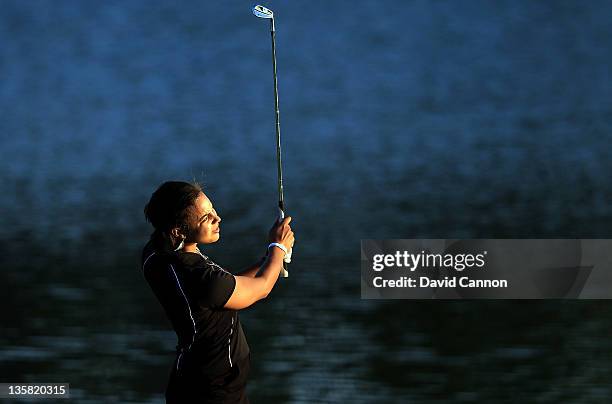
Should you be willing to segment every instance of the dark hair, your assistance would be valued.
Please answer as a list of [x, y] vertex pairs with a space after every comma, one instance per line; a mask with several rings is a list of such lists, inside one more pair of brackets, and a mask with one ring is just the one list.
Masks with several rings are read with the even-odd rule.
[[191, 183], [176, 181], [167, 181], [160, 185], [157, 190], [153, 193], [149, 201], [144, 208], [145, 219], [152, 224], [155, 230], [150, 237], [156, 248], [164, 250], [174, 249], [180, 241], [175, 239], [171, 234], [171, 230], [178, 227], [184, 234], [188, 234], [192, 228], [195, 213], [194, 204], [195, 201], [202, 191], [201, 186], [197, 183]]

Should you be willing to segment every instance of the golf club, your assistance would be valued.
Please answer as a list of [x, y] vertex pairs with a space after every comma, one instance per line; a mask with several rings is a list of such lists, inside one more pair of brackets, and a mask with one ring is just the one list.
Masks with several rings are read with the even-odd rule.
[[[274, 88], [275, 110], [277, 158], [278, 182], [278, 186], [279, 200], [278, 204], [279, 210], [279, 221], [285, 218], [284, 207], [282, 170], [281, 149], [280, 126], [279, 102], [278, 95], [277, 72], [276, 64], [275, 43], [275, 30], [274, 15], [272, 11], [260, 5], [255, 5], [252, 10], [253, 14], [259, 18], [268, 19], [270, 20], [270, 26], [272, 45], [273, 80]], [[292, 249], [290, 248], [284, 258], [283, 268], [281, 272], [281, 277], [288, 277], [287, 264], [291, 262]]]

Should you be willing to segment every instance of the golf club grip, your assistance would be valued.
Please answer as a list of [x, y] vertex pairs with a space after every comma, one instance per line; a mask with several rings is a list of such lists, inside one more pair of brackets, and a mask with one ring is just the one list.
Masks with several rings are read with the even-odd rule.
[[280, 277], [284, 278], [288, 278], [289, 275], [287, 269], [288, 265], [287, 263], [283, 261], [283, 267], [280, 274]]
[[[280, 274], [280, 277], [287, 278], [288, 276], [288, 262], [290, 262], [292, 249], [290, 248], [288, 253], [287, 253], [283, 259], [283, 267]], [[285, 217], [284, 210], [280, 207], [280, 203], [279, 206], [279, 222], [281, 222]]]

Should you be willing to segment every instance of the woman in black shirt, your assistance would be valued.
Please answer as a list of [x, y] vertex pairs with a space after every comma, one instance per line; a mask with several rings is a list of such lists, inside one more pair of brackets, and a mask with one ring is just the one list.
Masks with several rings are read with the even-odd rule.
[[248, 345], [240, 323], [237, 310], [248, 307], [269, 294], [279, 276], [286, 250], [293, 247], [294, 236], [290, 226], [290, 216], [274, 224], [269, 234], [270, 243], [266, 257], [239, 275], [233, 275], [199, 251], [198, 243], [209, 244], [219, 240], [221, 219], [208, 198], [197, 184], [182, 182], [166, 182], [155, 191], [145, 209], [145, 216], [155, 229], [142, 254], [143, 274], [163, 307], [178, 337], [177, 354], [166, 391], [166, 403], [248, 403], [246, 388], [250, 357]]

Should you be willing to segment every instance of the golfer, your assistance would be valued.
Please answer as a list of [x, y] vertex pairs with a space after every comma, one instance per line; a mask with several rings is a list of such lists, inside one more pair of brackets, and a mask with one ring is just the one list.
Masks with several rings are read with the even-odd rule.
[[250, 351], [238, 315], [238, 310], [245, 308], [268, 296], [279, 276], [286, 251], [294, 246], [294, 235], [290, 226], [290, 216], [274, 224], [269, 233], [269, 243], [266, 256], [239, 275], [233, 275], [201, 252], [197, 245], [213, 243], [219, 241], [221, 219], [211, 201], [197, 184], [171, 181], [163, 183], [152, 195], [144, 210], [146, 219], [155, 227], [150, 240], [143, 249], [142, 268], [145, 277], [164, 309], [178, 337], [177, 353], [166, 390], [166, 403], [248, 403], [246, 384], [250, 361]]

